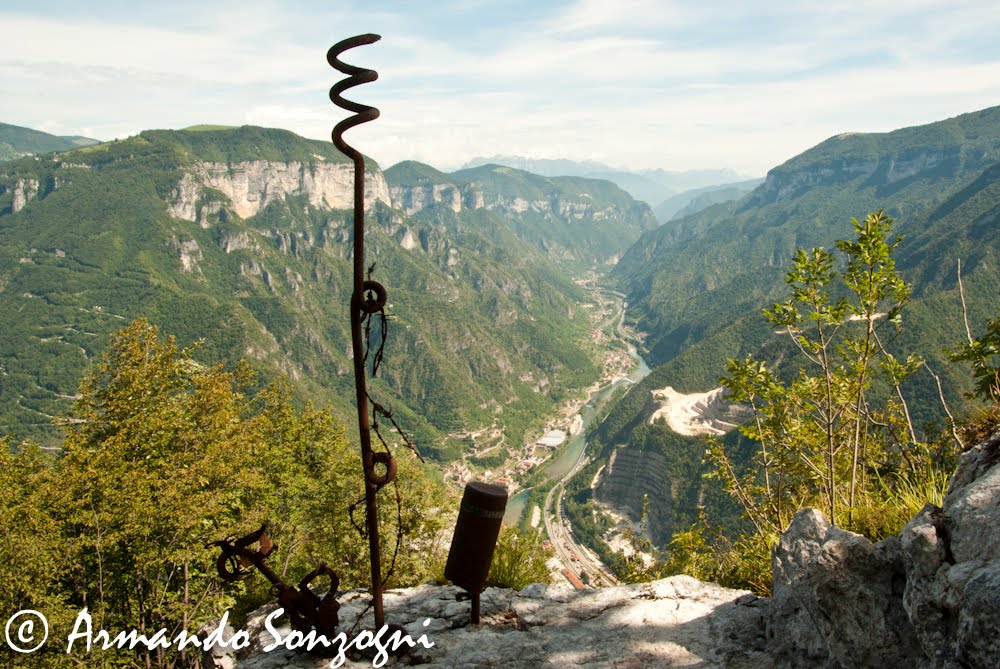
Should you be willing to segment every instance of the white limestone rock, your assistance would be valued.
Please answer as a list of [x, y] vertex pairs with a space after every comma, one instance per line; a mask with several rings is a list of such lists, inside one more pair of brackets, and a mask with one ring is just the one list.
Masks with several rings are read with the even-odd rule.
[[[560, 586], [531, 585], [520, 592], [491, 588], [482, 594], [482, 625], [469, 625], [470, 603], [456, 600], [457, 588], [428, 586], [385, 593], [386, 621], [404, 624], [414, 640], [424, 633], [434, 645], [430, 650], [418, 646], [408, 657], [390, 660], [387, 666], [417, 665], [431, 669], [450, 667], [503, 667], [507, 669], [580, 666], [598, 668], [698, 667], [702, 669], [770, 669], [763, 634], [764, 601], [744, 591], [730, 590], [682, 575], [654, 582], [577, 592]], [[236, 666], [245, 669], [329, 667], [331, 659], [277, 649], [263, 654], [258, 644], [254, 652], [238, 659]], [[342, 595], [341, 626], [351, 626], [367, 600], [357, 592]], [[349, 667], [372, 667], [371, 659], [360, 658], [344, 663]], [[253, 625], [262, 625], [263, 616], [258, 614]]]
[[772, 554], [773, 592], [769, 609], [767, 631], [769, 648], [778, 666], [807, 669], [829, 669], [906, 667], [910, 669], [924, 666], [924, 656], [902, 604], [904, 576], [899, 541], [895, 538], [874, 544], [861, 535], [832, 526], [817, 509], [805, 509], [797, 513]]
[[[281, 200], [287, 195], [306, 195], [311, 205], [328, 209], [349, 209], [353, 207], [353, 164], [320, 162], [313, 164], [257, 160], [232, 164], [209, 162], [199, 163], [183, 176], [171, 194], [167, 209], [173, 217], [193, 222], [206, 219], [199, 216], [199, 198], [206, 187], [212, 189], [214, 198], [220, 193], [228, 199], [228, 208], [241, 218], [248, 218], [258, 213], [271, 202]], [[371, 208], [376, 200], [390, 204], [388, 186], [381, 170], [367, 171], [365, 183], [365, 206]], [[218, 209], [217, 199], [211, 206]]]
[[928, 505], [906, 525], [901, 533], [907, 581], [903, 602], [933, 669], [985, 669], [1000, 666], [1000, 556], [1000, 436], [1000, 432], [963, 454], [941, 508]]
[[798, 512], [772, 556], [774, 583], [768, 618], [768, 646], [777, 666], [840, 669], [867, 667], [882, 669], [997, 669], [1000, 665], [1000, 469], [1000, 431], [963, 454], [941, 508], [928, 504], [895, 536], [875, 544], [856, 534], [831, 527], [819, 511], [809, 509]]

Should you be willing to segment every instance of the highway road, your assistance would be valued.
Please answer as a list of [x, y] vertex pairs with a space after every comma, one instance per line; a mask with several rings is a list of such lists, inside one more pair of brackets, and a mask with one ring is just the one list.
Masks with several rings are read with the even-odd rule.
[[[578, 580], [587, 582], [593, 587], [605, 585], [615, 585], [619, 582], [603, 563], [592, 557], [590, 553], [574, 540], [569, 523], [562, 513], [562, 501], [565, 490], [565, 484], [586, 464], [587, 459], [582, 452], [580, 458], [569, 473], [556, 483], [546, 496], [543, 512], [543, 517], [547, 534], [559, 560]], [[584, 571], [588, 576], [587, 581], [583, 577]]]
[[[588, 461], [584, 446], [576, 463], [560, 480], [555, 483], [546, 496], [542, 513], [546, 531], [557, 557], [566, 569], [581, 581], [588, 582], [581, 576], [585, 572], [591, 586], [614, 585], [620, 583], [609, 570], [587, 550], [576, 542], [572, 535], [570, 524], [562, 512], [562, 503], [566, 484]], [[619, 298], [617, 313], [606, 321], [607, 326], [614, 323], [614, 331], [621, 336], [624, 313], [624, 295], [616, 293]]]

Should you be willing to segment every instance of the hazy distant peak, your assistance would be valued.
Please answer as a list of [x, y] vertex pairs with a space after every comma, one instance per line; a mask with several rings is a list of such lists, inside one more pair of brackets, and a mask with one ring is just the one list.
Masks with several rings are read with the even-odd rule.
[[477, 157], [464, 164], [463, 169], [492, 164], [502, 165], [544, 176], [573, 176], [605, 179], [613, 182], [635, 198], [651, 204], [657, 204], [678, 193], [699, 188], [704, 188], [737, 182], [747, 178], [728, 168], [673, 171], [659, 168], [634, 170], [613, 167], [593, 160], [577, 161], [565, 159], [530, 158], [521, 156], [497, 155], [488, 158]]
[[594, 172], [602, 173], [620, 171], [605, 164], [593, 160], [579, 161], [563, 159], [530, 158], [521, 156], [503, 155], [495, 155], [491, 157], [475, 157], [463, 165], [461, 169], [465, 169], [493, 164], [506, 166], [545, 176], [589, 176]]

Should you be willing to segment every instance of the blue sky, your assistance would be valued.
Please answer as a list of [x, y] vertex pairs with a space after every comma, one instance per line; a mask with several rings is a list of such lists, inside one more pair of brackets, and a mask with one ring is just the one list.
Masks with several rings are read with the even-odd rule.
[[472, 157], [501, 154], [600, 161], [617, 167], [683, 169], [730, 167], [753, 177], [840, 131], [877, 132], [934, 121], [1000, 103], [1000, 4], [993, 0], [930, 2], [923, 0], [731, 2], [624, 0], [438, 0], [432, 2], [260, 2], [142, 2], [15, 2], [0, 0], [0, 121], [62, 134], [80, 134], [106, 140], [153, 128], [179, 128], [201, 123], [248, 124], [287, 128], [310, 138], [324, 138], [345, 113], [329, 104], [327, 90], [341, 76], [325, 63], [326, 48], [340, 39], [367, 31], [382, 34], [382, 42], [348, 52], [343, 59], [379, 70], [379, 82], [351, 90], [347, 96], [380, 107], [383, 118], [348, 134], [349, 140], [386, 167], [406, 158], [453, 170]]

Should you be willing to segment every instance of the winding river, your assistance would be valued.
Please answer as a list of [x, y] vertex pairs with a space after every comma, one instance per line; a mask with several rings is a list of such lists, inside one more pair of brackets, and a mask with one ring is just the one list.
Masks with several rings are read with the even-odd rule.
[[[630, 375], [607, 385], [595, 392], [579, 414], [583, 422], [583, 427], [579, 434], [572, 436], [555, 459], [543, 466], [542, 474], [546, 477], [542, 484], [561, 481], [568, 475], [582, 458], [586, 447], [586, 434], [603, 412], [610, 396], [623, 385], [637, 383], [650, 373], [650, 368], [631, 343], [626, 342], [630, 356], [637, 362], [636, 367]], [[516, 524], [524, 511], [530, 491], [526, 489], [519, 492], [509, 500], [503, 522], [507, 524]]]

